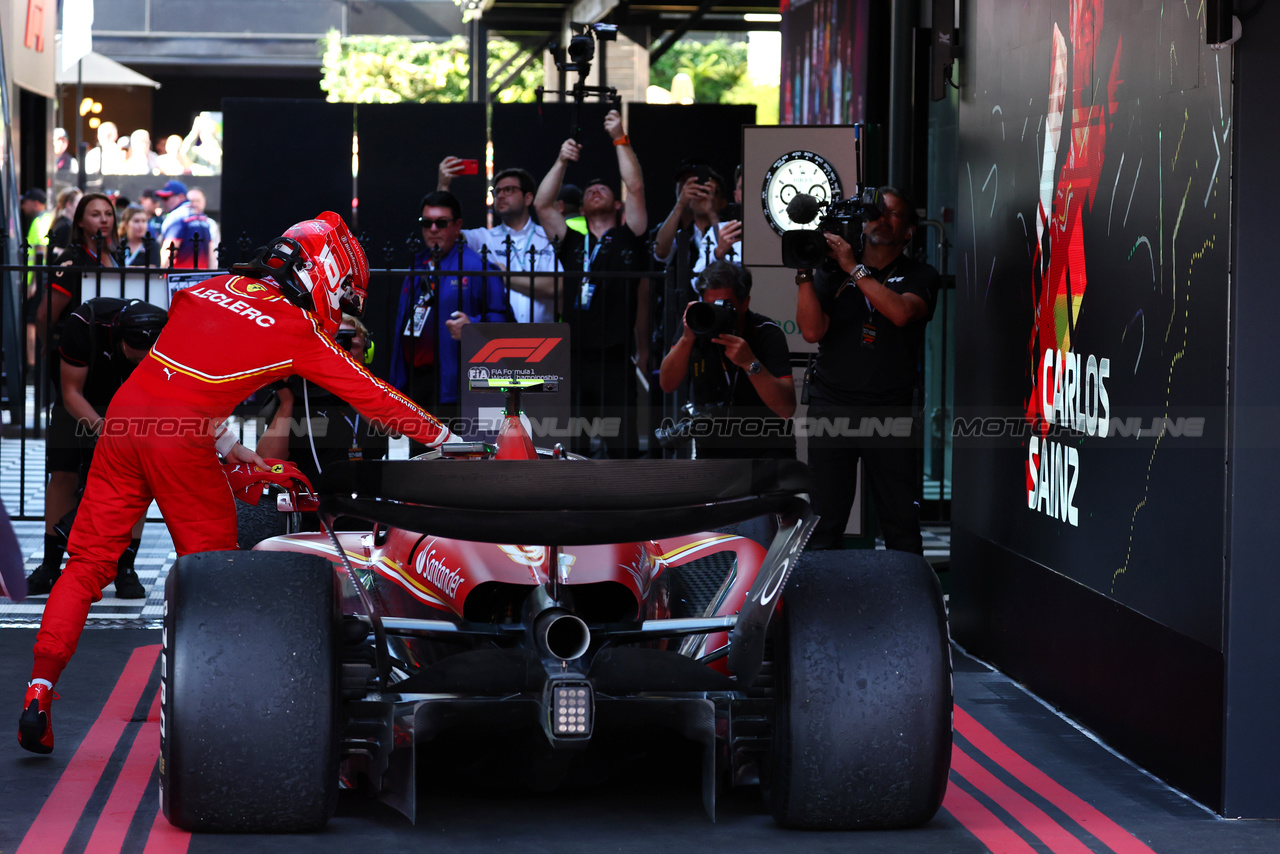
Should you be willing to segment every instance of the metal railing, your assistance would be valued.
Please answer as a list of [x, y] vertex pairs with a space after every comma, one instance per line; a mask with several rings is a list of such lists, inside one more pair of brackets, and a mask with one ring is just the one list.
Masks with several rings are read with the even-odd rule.
[[[38, 332], [34, 358], [23, 358], [23, 377], [5, 377], [3, 443], [18, 454], [17, 496], [13, 496], [12, 480], [4, 493], [12, 519], [43, 520], [43, 507], [33, 507], [28, 498], [30, 477], [44, 475], [44, 469], [29, 458], [30, 443], [45, 436], [54, 402], [55, 360], [46, 353], [41, 342], [53, 342], [57, 328], [51, 280], [57, 275], [79, 275], [81, 303], [97, 297], [138, 298], [167, 309], [172, 295], [170, 287], [175, 278], [199, 272], [233, 272], [232, 265], [249, 260], [257, 243], [243, 234], [232, 243], [221, 242], [212, 254], [218, 266], [177, 266], [178, 248], [171, 247], [163, 265], [153, 264], [157, 242], [148, 231], [142, 242], [141, 263], [127, 265], [128, 247], [99, 238], [91, 254], [71, 245], [51, 262], [0, 266], [0, 279], [7, 288], [33, 289], [44, 304], [45, 327]], [[430, 279], [433, 275], [486, 276], [503, 280], [507, 307], [512, 287], [526, 287], [532, 276], [554, 278], [555, 320], [563, 320], [569, 312], [564, 304], [583, 275], [576, 270], [534, 271], [538, 247], [526, 246], [527, 257], [515, 262], [520, 250], [508, 234], [503, 253], [480, 247], [480, 269], [462, 269], [462, 255], [450, 249], [443, 255], [459, 263], [434, 272], [423, 267], [424, 243], [420, 237], [380, 241], [361, 234], [360, 241], [371, 263], [371, 293], [382, 287], [396, 287], [395, 294], [413, 278]], [[637, 366], [644, 380], [655, 379], [662, 355], [682, 332], [682, 315], [692, 275], [687, 243], [679, 243], [675, 262], [661, 270], [647, 241], [643, 251], [649, 268], [626, 273], [591, 271], [592, 281], [649, 281], [649, 329], [643, 331], [648, 341], [649, 364]], [[4, 347], [18, 346], [29, 355], [27, 329], [35, 314], [30, 301], [23, 303], [22, 318], [6, 317], [5, 303], [0, 308]], [[262, 402], [251, 399], [235, 413], [242, 434], [261, 435], [263, 426], [257, 413]], [[684, 395], [664, 395], [658, 412], [648, 413], [653, 420], [674, 415]], [[99, 264], [60, 265], [57, 258], [112, 258], [107, 267]], [[192, 253], [197, 260], [210, 255], [197, 236], [192, 241]], [[639, 414], [633, 402], [622, 414], [624, 424], [634, 425]], [[20, 243], [18, 258], [32, 259], [35, 247]], [[382, 300], [394, 324], [397, 299]], [[629, 329], [624, 338], [627, 352], [636, 353]], [[0, 250], [7, 238], [0, 233]], [[605, 287], [603, 299], [612, 292]]]

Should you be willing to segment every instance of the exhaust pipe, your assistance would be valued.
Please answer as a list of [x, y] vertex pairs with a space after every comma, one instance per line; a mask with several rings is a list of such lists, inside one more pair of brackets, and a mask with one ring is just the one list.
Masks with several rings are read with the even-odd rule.
[[539, 615], [534, 625], [533, 636], [539, 650], [559, 659], [569, 661], [576, 660], [585, 654], [589, 647], [591, 638], [589, 629], [584, 621], [578, 617], [559, 609], [549, 609]]

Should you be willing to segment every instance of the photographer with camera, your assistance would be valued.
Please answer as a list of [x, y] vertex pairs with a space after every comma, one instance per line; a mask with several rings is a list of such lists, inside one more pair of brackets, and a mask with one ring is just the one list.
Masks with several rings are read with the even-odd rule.
[[[863, 461], [887, 548], [922, 554], [923, 550], [919, 519], [917, 456], [921, 435], [917, 416], [921, 392], [920, 358], [925, 328], [936, 303], [938, 271], [913, 259], [906, 252], [919, 218], [907, 194], [887, 186], [878, 190], [882, 207], [862, 204], [850, 218], [826, 217], [820, 225], [828, 256], [815, 270], [798, 269], [797, 322], [805, 340], [820, 345], [807, 387], [810, 420], [814, 426], [808, 441], [808, 463], [814, 475], [813, 510], [822, 517], [809, 543], [811, 549], [841, 548], [843, 533], [856, 493], [858, 460]], [[860, 256], [850, 241], [857, 218], [862, 218]], [[873, 424], [892, 424], [891, 431], [875, 430]], [[910, 423], [909, 433], [899, 426]]]
[[673, 392], [686, 378], [690, 378], [693, 418], [655, 431], [664, 448], [678, 446], [687, 436], [695, 439], [695, 455], [700, 458], [795, 458], [794, 426], [789, 421], [797, 407], [786, 338], [776, 321], [750, 311], [751, 272], [733, 262], [715, 261], [704, 270], [696, 283], [702, 299], [689, 303], [684, 314], [684, 333], [663, 359], [658, 382], [665, 393]]

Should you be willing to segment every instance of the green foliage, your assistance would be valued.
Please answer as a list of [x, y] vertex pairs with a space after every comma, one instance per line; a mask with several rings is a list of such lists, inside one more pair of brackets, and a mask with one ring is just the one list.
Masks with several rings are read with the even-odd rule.
[[748, 47], [746, 41], [732, 41], [726, 36], [719, 36], [706, 43], [690, 39], [680, 40], [650, 68], [650, 83], [670, 90], [675, 75], [681, 72], [689, 74], [693, 82], [695, 103], [722, 103], [726, 93], [738, 86], [741, 82], [747, 82], [747, 57]]
[[756, 106], [756, 114], [755, 123], [761, 125], [775, 125], [779, 124], [780, 94], [779, 85], [763, 85], [752, 82], [750, 78], [744, 76], [740, 83], [723, 96], [721, 103], [738, 104], [752, 104]]
[[[323, 72], [321, 87], [327, 94], [327, 101], [349, 103], [457, 102], [467, 100], [469, 68], [467, 39], [458, 36], [443, 42], [417, 41], [399, 37], [342, 37], [332, 29], [321, 43]], [[533, 101], [535, 88], [543, 82], [541, 58], [535, 58], [496, 98], [503, 102]], [[488, 42], [488, 64], [492, 86], [498, 83], [492, 77], [498, 66], [522, 49], [516, 42], [491, 37]], [[501, 72], [503, 78], [523, 60], [519, 58]]]

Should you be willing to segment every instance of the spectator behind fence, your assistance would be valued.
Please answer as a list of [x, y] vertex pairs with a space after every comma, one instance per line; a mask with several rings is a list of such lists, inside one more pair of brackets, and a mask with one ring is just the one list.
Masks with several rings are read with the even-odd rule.
[[118, 128], [112, 121], [101, 122], [97, 130], [98, 145], [88, 151], [85, 157], [85, 171], [86, 175], [121, 174], [124, 163], [125, 156], [118, 137]]
[[217, 251], [220, 244], [220, 229], [217, 222], [207, 214], [207, 198], [203, 190], [198, 187], [190, 187], [187, 197], [192, 210], [197, 213], [205, 216], [206, 222], [209, 228], [210, 236], [209, 250], [211, 258], [218, 259]]
[[138, 205], [129, 205], [121, 215], [118, 238], [124, 254], [124, 266], [159, 266], [160, 253], [159, 244], [149, 233], [149, 216], [144, 208]]
[[180, 176], [189, 172], [188, 165], [181, 159], [180, 150], [183, 140], [179, 134], [168, 135], [161, 144], [164, 149], [158, 154], [157, 163], [161, 174], [168, 176]]
[[563, 184], [557, 196], [556, 203], [557, 208], [565, 220], [567, 228], [585, 235], [587, 231], [586, 221], [581, 212], [583, 197], [582, 189], [573, 184]]
[[70, 242], [76, 210], [81, 199], [82, 193], [78, 188], [72, 187], [62, 190], [58, 195], [56, 201], [57, 208], [56, 217], [48, 233], [48, 244], [49, 262], [61, 250], [65, 248]]
[[[508, 271], [530, 273], [553, 273], [561, 269], [551, 244], [541, 226], [533, 222], [529, 215], [535, 188], [532, 176], [526, 170], [511, 168], [498, 172], [493, 183], [494, 209], [501, 222], [492, 228], [463, 229], [461, 233], [470, 249], [482, 255], [489, 262]], [[556, 296], [564, 286], [556, 276], [514, 275], [507, 278], [509, 302], [516, 322], [553, 322], [556, 314]], [[449, 155], [439, 165], [438, 189], [447, 191], [453, 178], [462, 173], [463, 161]]]
[[148, 227], [155, 239], [160, 240], [163, 223], [163, 207], [157, 198], [155, 189], [145, 189], [139, 195], [138, 203], [149, 215]]
[[37, 188], [30, 188], [21, 196], [19, 209], [21, 233], [29, 247], [33, 250], [37, 246], [44, 246], [47, 231], [43, 234], [36, 234], [33, 230], [42, 215], [47, 211], [47, 195], [43, 189]]
[[[694, 439], [697, 458], [795, 458], [795, 441], [790, 420], [797, 408], [787, 338], [775, 320], [750, 311], [751, 273], [732, 262], [715, 261], [703, 271], [697, 283], [702, 299], [688, 303], [684, 314], [683, 333], [661, 363], [660, 382], [663, 392], [672, 393], [688, 378], [695, 418], [710, 419], [716, 429]], [[664, 432], [670, 440], [675, 440], [681, 432]], [[675, 447], [684, 443], [672, 441], [665, 447]]]
[[[491, 269], [461, 238], [463, 220], [460, 202], [449, 192], [435, 191], [422, 198], [419, 221], [425, 249], [412, 258], [412, 273], [404, 278], [395, 322], [390, 369], [391, 384], [440, 417], [456, 418], [459, 413], [459, 378], [461, 328], [471, 322], [500, 322], [512, 320], [505, 287], [500, 277], [458, 273]], [[417, 452], [421, 447], [411, 443], [411, 450]]]
[[162, 200], [166, 214], [162, 227], [161, 265], [173, 267], [207, 269], [212, 268], [211, 235], [207, 218], [201, 213], [195, 211], [187, 199], [187, 186], [180, 181], [170, 180], [155, 195]]
[[144, 129], [136, 129], [130, 136], [130, 144], [127, 156], [122, 167], [122, 173], [129, 175], [159, 175], [158, 156], [151, 148], [151, 140], [149, 132]]
[[[635, 372], [632, 360], [633, 347], [643, 346], [635, 339], [648, 337], [637, 325], [638, 285], [632, 277], [592, 278], [592, 272], [628, 273], [638, 271], [645, 256], [644, 235], [648, 224], [641, 169], [617, 110], [610, 110], [603, 125], [615, 148], [621, 178], [627, 189], [625, 225], [619, 217], [623, 206], [610, 182], [596, 178], [585, 184], [582, 209], [589, 231], [584, 235], [569, 229], [556, 203], [569, 163], [578, 161], [583, 146], [572, 139], [565, 140], [555, 163], [543, 179], [534, 202], [549, 239], [559, 242], [558, 255], [565, 269], [582, 273], [566, 281], [564, 314], [572, 327], [572, 382], [576, 416], [618, 418], [620, 429], [604, 438], [605, 451], [609, 457], [634, 457], [640, 455], [635, 427]], [[575, 452], [589, 453], [589, 436], [579, 435], [573, 438]]]
[[115, 267], [116, 212], [108, 197], [98, 193], [90, 193], [81, 197], [76, 209], [68, 246], [54, 255], [51, 263], [55, 265], [50, 271], [45, 289], [38, 295], [35, 318], [36, 332], [45, 349], [50, 378], [56, 383], [60, 373], [58, 355], [62, 331], [70, 315], [82, 302], [83, 274], [71, 267]]
[[64, 182], [70, 180], [77, 170], [77, 159], [69, 152], [69, 142], [66, 130], [60, 127], [55, 127], [53, 133], [54, 167], [58, 180]]
[[217, 175], [221, 173], [222, 157], [222, 143], [219, 122], [207, 112], [201, 112], [196, 117], [190, 132], [182, 141], [179, 150], [179, 157], [192, 175], [201, 176]]
[[653, 254], [658, 263], [669, 264], [674, 261], [677, 232], [688, 231], [691, 278], [688, 283], [693, 286], [697, 275], [715, 260], [741, 260], [741, 221], [721, 221], [720, 213], [726, 206], [723, 178], [703, 163], [696, 161], [686, 161], [678, 167], [675, 177], [676, 202], [671, 211], [655, 233]]

